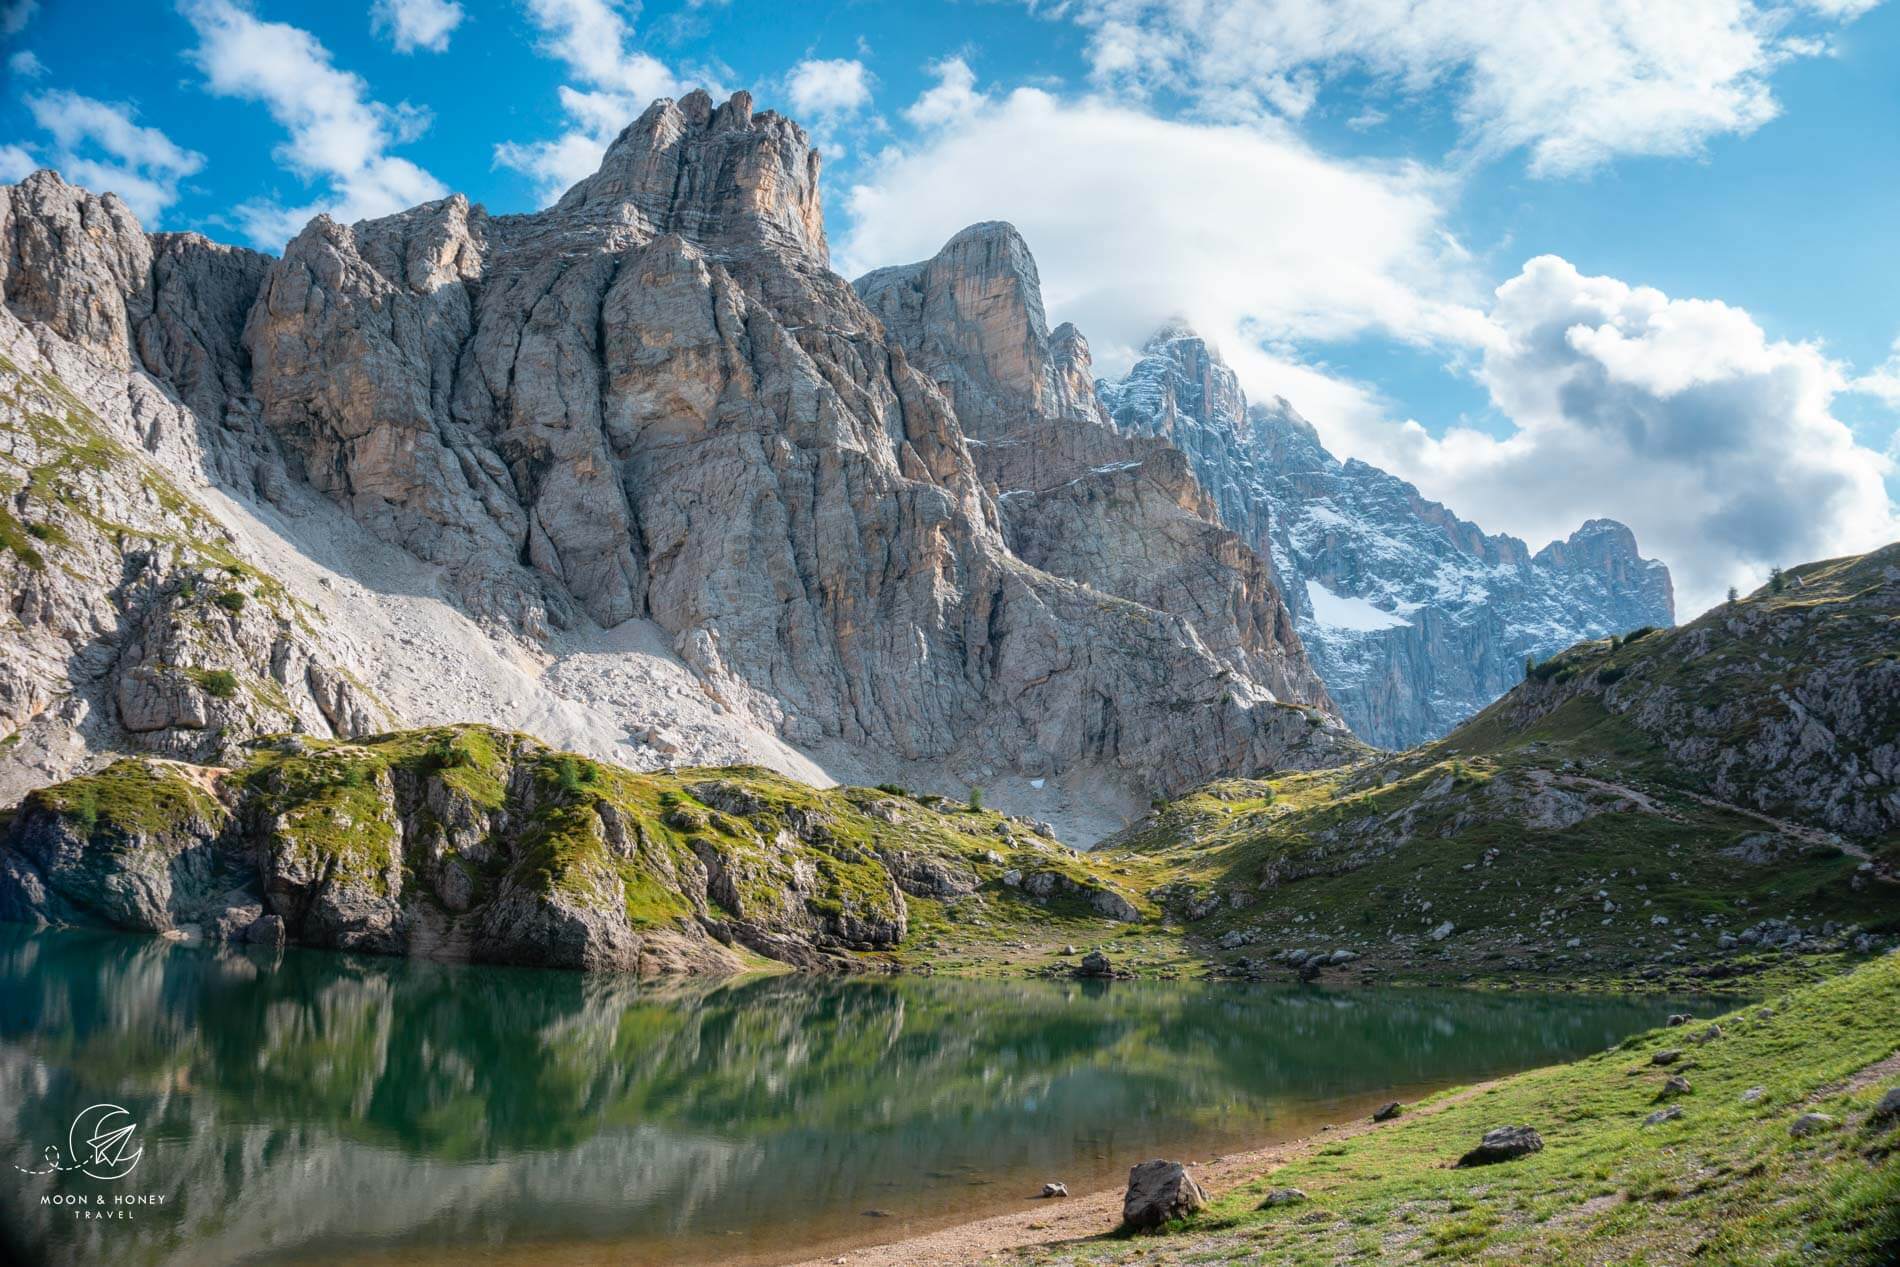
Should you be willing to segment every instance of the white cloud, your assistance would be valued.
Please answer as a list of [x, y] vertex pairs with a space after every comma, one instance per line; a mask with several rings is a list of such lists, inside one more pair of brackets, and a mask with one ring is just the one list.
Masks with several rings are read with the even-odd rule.
[[8, 57], [7, 64], [10, 72], [22, 79], [36, 79], [44, 76], [47, 68], [31, 50], [21, 50]]
[[13, 144], [0, 145], [0, 183], [13, 183], [23, 179], [42, 165], [23, 147]]
[[1632, 526], [1645, 552], [1665, 559], [1674, 571], [1682, 616], [1692, 616], [1717, 601], [1730, 583], [1751, 589], [1770, 567], [1863, 550], [1900, 537], [1900, 520], [1882, 482], [1895, 469], [1887, 457], [1857, 443], [1849, 427], [1832, 414], [1833, 399], [1848, 386], [1843, 369], [1811, 344], [1771, 340], [1747, 312], [1717, 301], [1673, 299], [1654, 289], [1582, 274], [1561, 258], [1541, 255], [1498, 289], [1489, 317], [1498, 330], [1477, 374], [1515, 430], [1503, 438], [1459, 427], [1435, 439], [1416, 425], [1368, 425], [1366, 418], [1316, 420], [1331, 444], [1393, 470], [1492, 530], [1510, 530], [1535, 544], [1567, 533], [1584, 518], [1609, 515]]
[[23, 30], [37, 12], [39, 7], [38, 0], [10, 0], [0, 6], [0, 35], [9, 36], [15, 35]]
[[835, 254], [850, 272], [927, 257], [956, 231], [978, 220], [1006, 219], [1021, 229], [1039, 261], [1053, 320], [1072, 319], [1088, 334], [1100, 363], [1113, 368], [1169, 314], [1183, 313], [1209, 334], [1234, 335], [1244, 329], [1258, 340], [1346, 337], [1369, 331], [1387, 331], [1413, 341], [1481, 342], [1490, 332], [1477, 307], [1485, 296], [1442, 224], [1450, 185], [1441, 175], [1413, 165], [1363, 164], [1332, 159], [1311, 149], [1283, 127], [1189, 126], [1101, 100], [1066, 102], [1038, 90], [1021, 89], [929, 134], [915, 148], [886, 150], [866, 165], [866, 179], [847, 194], [848, 231]]
[[[1887, 360], [1874, 370], [1851, 381], [1848, 390], [1874, 396], [1893, 408], [1900, 409], [1900, 336], [1893, 343]], [[1900, 433], [1896, 433], [1896, 444], [1900, 444]]]
[[1322, 83], [1369, 76], [1374, 93], [1409, 95], [1441, 87], [1454, 95], [1469, 146], [1481, 155], [1526, 149], [1533, 171], [1554, 175], [1589, 169], [1620, 154], [1677, 155], [1697, 153], [1712, 136], [1750, 133], [1777, 113], [1769, 76], [1790, 58], [1825, 54], [1832, 26], [1872, 6], [1873, 0], [1813, 0], [1805, 18], [1770, 0], [1571, 0], [1555, 5], [1542, 0], [1079, 0], [1052, 10], [1087, 29], [1092, 75], [1101, 86], [1142, 97], [1162, 91], [1184, 94], [1202, 110], [1226, 117], [1267, 108], [1296, 119], [1310, 107]]
[[684, 85], [664, 63], [646, 53], [627, 49], [634, 31], [612, 0], [528, 0], [528, 12], [542, 33], [541, 50], [565, 64], [581, 86], [563, 85], [558, 92], [569, 126], [561, 135], [547, 141], [499, 143], [494, 150], [496, 163], [534, 177], [542, 199], [550, 203], [575, 182], [593, 173], [613, 138], [656, 98], [680, 95]]
[[205, 156], [176, 145], [160, 130], [134, 123], [132, 106], [98, 100], [59, 89], [29, 97], [26, 104], [36, 123], [52, 136], [56, 147], [53, 162], [68, 179], [99, 192], [116, 192], [142, 221], [149, 225], [178, 198], [178, 182], [202, 169]]
[[905, 117], [918, 128], [932, 128], [962, 121], [973, 115], [988, 102], [988, 98], [975, 90], [976, 78], [972, 69], [962, 57], [951, 56], [934, 63], [929, 68], [937, 82], [904, 111]]
[[209, 91], [262, 103], [290, 136], [274, 153], [302, 179], [327, 182], [327, 195], [305, 206], [289, 207], [264, 199], [239, 206], [235, 212], [247, 236], [260, 245], [279, 248], [318, 212], [346, 222], [388, 214], [445, 195], [447, 188], [414, 162], [386, 153], [390, 147], [415, 138], [427, 125], [427, 113], [403, 103], [393, 108], [368, 98], [368, 87], [359, 76], [334, 66], [329, 51], [307, 31], [281, 23], [265, 22], [233, 0], [187, 0], [180, 8], [197, 32], [199, 43], [187, 55], [204, 74]]
[[377, 34], [388, 36], [397, 52], [408, 53], [420, 49], [437, 53], [447, 51], [451, 34], [465, 18], [465, 12], [455, 0], [375, 0], [371, 10], [372, 28]]
[[790, 105], [798, 115], [822, 118], [849, 116], [862, 110], [872, 102], [871, 76], [863, 64], [855, 59], [807, 59], [796, 64], [788, 76], [787, 93]]

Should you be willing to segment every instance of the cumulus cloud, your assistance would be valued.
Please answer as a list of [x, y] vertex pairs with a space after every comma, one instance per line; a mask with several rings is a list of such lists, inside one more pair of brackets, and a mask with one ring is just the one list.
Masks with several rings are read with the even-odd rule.
[[1562, 258], [1541, 255], [1498, 289], [1489, 316], [1499, 332], [1482, 357], [1477, 376], [1515, 429], [1503, 437], [1458, 427], [1435, 439], [1418, 427], [1334, 426], [1329, 439], [1414, 480], [1467, 516], [1538, 542], [1568, 533], [1583, 518], [1604, 514], [1630, 524], [1644, 549], [1671, 564], [1684, 617], [1710, 607], [1730, 584], [1751, 589], [1771, 567], [1863, 550], [1900, 537], [1900, 523], [1882, 481], [1894, 471], [1889, 458], [1859, 444], [1831, 406], [1848, 381], [1842, 368], [1813, 344], [1771, 340], [1746, 311], [1718, 301], [1671, 298], [1655, 289], [1583, 274]]
[[376, 0], [371, 9], [372, 30], [389, 39], [397, 52], [408, 53], [420, 50], [443, 53], [448, 48], [451, 34], [465, 18], [465, 12], [455, 0]]
[[1255, 341], [1336, 338], [1379, 330], [1417, 341], [1481, 342], [1490, 332], [1479, 311], [1485, 297], [1443, 224], [1449, 185], [1442, 175], [1418, 166], [1348, 162], [1321, 155], [1282, 127], [1187, 125], [1104, 100], [1064, 101], [1035, 89], [1019, 89], [999, 101], [974, 106], [957, 125], [928, 133], [919, 144], [878, 154], [845, 199], [850, 225], [835, 254], [851, 272], [930, 256], [952, 233], [978, 220], [1007, 219], [1021, 229], [1038, 258], [1053, 319], [1073, 319], [1088, 334], [1103, 365], [1122, 363], [1163, 317], [1182, 312], [1210, 333], [1245, 333]]
[[19, 145], [11, 144], [0, 145], [0, 183], [11, 183], [19, 181], [41, 166], [28, 151]]
[[852, 115], [866, 108], [872, 101], [871, 77], [863, 63], [854, 59], [807, 59], [795, 64], [787, 79], [787, 97], [792, 109], [799, 114], [820, 117], [838, 117]]
[[46, 74], [46, 67], [31, 50], [21, 50], [8, 57], [7, 65], [10, 72], [22, 79], [38, 79]]
[[404, 102], [391, 107], [369, 98], [367, 85], [358, 75], [335, 67], [329, 52], [311, 33], [287, 24], [263, 21], [234, 0], [185, 0], [180, 9], [196, 30], [199, 43], [187, 53], [214, 94], [260, 102], [290, 134], [274, 155], [299, 177], [328, 185], [324, 198], [291, 208], [269, 200], [251, 201], [235, 209], [240, 226], [252, 242], [277, 249], [319, 212], [346, 223], [387, 214], [446, 195], [447, 189], [421, 166], [386, 151], [419, 135], [427, 127], [428, 115]]
[[544, 141], [500, 143], [495, 150], [496, 163], [532, 176], [544, 201], [551, 202], [575, 182], [593, 173], [613, 138], [655, 98], [680, 95], [685, 85], [663, 61], [628, 47], [634, 31], [612, 0], [528, 0], [528, 13], [542, 34], [540, 51], [564, 63], [578, 84], [562, 85], [558, 95], [568, 126], [560, 135]]
[[919, 128], [934, 128], [967, 120], [988, 103], [987, 97], [977, 91], [974, 71], [962, 57], [950, 56], [931, 64], [929, 70], [937, 82], [904, 111], [905, 118]]
[[1054, 10], [1086, 28], [1092, 76], [1103, 87], [1140, 96], [1169, 92], [1184, 96], [1205, 112], [1229, 117], [1265, 109], [1296, 118], [1310, 108], [1324, 84], [1344, 79], [1401, 97], [1443, 87], [1454, 94], [1469, 146], [1481, 154], [1525, 149], [1534, 172], [1551, 175], [1586, 170], [1621, 154], [1676, 155], [1697, 153], [1712, 136], [1749, 133], [1778, 113], [1769, 77], [1786, 60], [1825, 53], [1834, 26], [1871, 7], [1874, 0], [1814, 0], [1802, 9], [1764, 0], [1672, 0], [1666, 6], [1606, 0], [1330, 0], [1075, 0]]
[[[1873, 396], [1881, 400], [1890, 407], [1900, 409], [1900, 338], [1895, 338], [1888, 357], [1882, 365], [1852, 381], [1849, 385], [1850, 390]], [[1900, 445], [1900, 432], [1895, 437], [1896, 445]]]
[[[98, 191], [116, 193], [148, 225], [179, 198], [179, 182], [203, 168], [204, 156], [175, 144], [160, 129], [135, 124], [132, 106], [106, 102], [60, 89], [29, 97], [26, 104], [36, 123], [53, 137], [53, 164], [70, 180]], [[16, 146], [9, 166], [16, 166], [25, 153]]]

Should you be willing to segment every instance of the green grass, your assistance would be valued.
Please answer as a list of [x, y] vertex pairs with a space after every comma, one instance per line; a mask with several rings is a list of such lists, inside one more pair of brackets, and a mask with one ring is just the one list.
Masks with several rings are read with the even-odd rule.
[[51, 809], [72, 818], [85, 836], [92, 837], [102, 829], [116, 837], [161, 835], [195, 823], [210, 824], [214, 830], [228, 817], [223, 805], [180, 766], [167, 762], [126, 759], [114, 762], [98, 772], [35, 791], [26, 798], [22, 809]]
[[[1877, 1267], [1900, 1257], [1900, 1123], [1872, 1124], [1868, 1112], [1886, 1090], [1900, 1083], [1900, 957], [1887, 956], [1856, 971], [1720, 1017], [1722, 1036], [1702, 1045], [1688, 1039], [1707, 1023], [1637, 1035], [1606, 1054], [1432, 1097], [1393, 1122], [1353, 1135], [1307, 1145], [1288, 1163], [1216, 1195], [1211, 1209], [1171, 1235], [1039, 1250], [1033, 1260], [1045, 1263], [1198, 1262], [1278, 1264], [1427, 1261], [1533, 1264], [1639, 1263], [1806, 1264]], [[1544, 1137], [1544, 1151], [1497, 1165], [1461, 1170], [1449, 1166], [1491, 1126], [1532, 1124]], [[1648, 1059], [1664, 1047], [1683, 1048], [1692, 1091], [1680, 1099], [1682, 1118], [1645, 1127], [1665, 1073]], [[1811, 1110], [1835, 1117], [1839, 1128], [1796, 1140], [1787, 1129], [1797, 1115]], [[1269, 1210], [1257, 1209], [1267, 1189], [1299, 1187], [1311, 1200]], [[1755, 1086], [1764, 1093], [1750, 1104], [1741, 1093]]]

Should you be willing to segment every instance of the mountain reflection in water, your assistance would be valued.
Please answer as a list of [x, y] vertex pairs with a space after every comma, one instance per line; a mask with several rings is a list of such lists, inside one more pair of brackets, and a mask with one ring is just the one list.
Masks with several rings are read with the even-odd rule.
[[[610, 1249], [613, 1262], [742, 1261], [902, 1232], [1006, 1208], [1052, 1178], [1079, 1190], [1114, 1182], [1132, 1162], [1160, 1152], [1193, 1157], [1288, 1136], [1362, 1109], [1371, 1099], [1577, 1057], [1663, 1020], [1671, 1000], [1126, 982], [1092, 984], [782, 976], [669, 986], [619, 977], [355, 957], [311, 951], [238, 952], [111, 934], [0, 928], [0, 1253], [25, 1263], [212, 1264], [385, 1257], [392, 1262], [588, 1261]], [[102, 1101], [126, 1108], [146, 1151], [132, 1175], [105, 1183], [78, 1174], [26, 1175], [85, 1107]], [[42, 1195], [162, 1195], [126, 1221], [84, 1220]]]

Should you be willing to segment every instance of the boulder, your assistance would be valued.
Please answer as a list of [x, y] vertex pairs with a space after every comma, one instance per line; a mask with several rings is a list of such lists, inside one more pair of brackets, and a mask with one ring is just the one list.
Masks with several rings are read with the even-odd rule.
[[1683, 1109], [1679, 1106], [1671, 1106], [1651, 1113], [1644, 1119], [1643, 1126], [1653, 1126], [1663, 1122], [1678, 1119], [1683, 1116]]
[[1381, 1106], [1372, 1114], [1371, 1121], [1376, 1122], [1383, 1122], [1397, 1118], [1402, 1114], [1403, 1108], [1399, 1101], [1391, 1101]]
[[1056, 1198], [1067, 1198], [1070, 1194], [1065, 1184], [1058, 1182], [1047, 1182], [1043, 1186], [1039, 1197], [1045, 1199]]
[[1672, 1049], [1655, 1053], [1652, 1057], [1650, 1063], [1655, 1066], [1669, 1066], [1680, 1060], [1684, 1053], [1679, 1049]]
[[1114, 968], [1108, 957], [1101, 950], [1090, 950], [1081, 960], [1074, 971], [1076, 976], [1088, 978], [1107, 978], [1114, 976]]
[[1458, 1169], [1498, 1163], [1540, 1151], [1544, 1145], [1539, 1133], [1528, 1125], [1507, 1125], [1487, 1131], [1483, 1136], [1479, 1145], [1462, 1156], [1457, 1163]]
[[1679, 1074], [1669, 1076], [1658, 1098], [1665, 1098], [1677, 1095], [1688, 1094], [1692, 1089], [1691, 1085], [1685, 1077]]
[[244, 930], [243, 939], [246, 943], [279, 950], [286, 944], [287, 934], [284, 920], [276, 914], [265, 914], [254, 920]]
[[1140, 1163], [1131, 1169], [1123, 1206], [1122, 1227], [1132, 1231], [1149, 1230], [1207, 1207], [1206, 1196], [1180, 1162], [1156, 1159]]
[[1295, 1187], [1281, 1187], [1270, 1190], [1261, 1202], [1259, 1208], [1272, 1208], [1305, 1202], [1308, 1198], [1304, 1191]]
[[1900, 1086], [1887, 1091], [1870, 1115], [1870, 1121], [1876, 1123], [1884, 1123], [1900, 1119]]
[[1831, 1129], [1838, 1123], [1832, 1116], [1817, 1112], [1800, 1114], [1790, 1125], [1789, 1132], [1793, 1138], [1802, 1138]]

